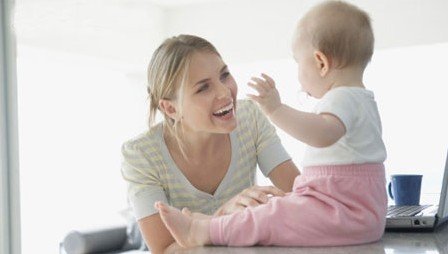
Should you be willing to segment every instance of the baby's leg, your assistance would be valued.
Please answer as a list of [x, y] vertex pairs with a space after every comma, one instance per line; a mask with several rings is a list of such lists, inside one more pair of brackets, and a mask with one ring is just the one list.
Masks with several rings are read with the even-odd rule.
[[387, 203], [384, 178], [384, 169], [381, 165], [377, 167], [354, 165], [356, 166], [338, 166], [337, 170], [333, 166], [327, 169], [318, 168], [303, 172], [302, 176], [295, 183], [293, 192], [283, 197], [272, 197], [268, 203], [255, 207], [250, 207], [241, 212], [213, 218], [210, 222], [210, 239], [214, 245], [244, 246], [259, 245], [300, 246], [335, 246], [366, 243], [376, 241], [381, 238], [384, 230]]
[[175, 239], [178, 244], [183, 247], [189, 247], [200, 246], [205, 245], [210, 243], [209, 232], [210, 218], [205, 217], [205, 215], [199, 219], [196, 217], [191, 216], [188, 212], [184, 212], [184, 213], [177, 209], [161, 202], [156, 202], [155, 206], [159, 211], [162, 220], [167, 228]]

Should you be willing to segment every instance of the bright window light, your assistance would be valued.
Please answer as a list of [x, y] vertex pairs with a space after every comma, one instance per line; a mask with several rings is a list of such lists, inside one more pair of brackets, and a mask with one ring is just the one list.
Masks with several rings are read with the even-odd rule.
[[92, 228], [126, 223], [120, 212], [126, 208], [126, 188], [120, 172], [121, 153], [120, 149], [123, 142], [146, 129], [146, 98], [145, 85], [134, 81], [127, 73], [132, 73], [132, 66], [121, 65], [114, 61], [63, 52], [28, 47], [19, 45], [18, 50], [19, 129], [21, 180], [22, 236], [23, 254], [36, 253], [55, 253], [59, 242], [69, 230]]

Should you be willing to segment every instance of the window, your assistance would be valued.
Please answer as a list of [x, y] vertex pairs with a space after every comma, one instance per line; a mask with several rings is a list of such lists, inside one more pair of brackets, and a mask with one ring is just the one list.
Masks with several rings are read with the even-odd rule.
[[[142, 44], [147, 51], [153, 50], [150, 45], [158, 43], [159, 32], [152, 28], [158, 9], [143, 2], [127, 1], [109, 2], [102, 4], [98, 1], [35, 1], [18, 0], [16, 9], [18, 90], [21, 179], [22, 233], [22, 253], [57, 253], [59, 243], [70, 230], [96, 228], [126, 223], [124, 213], [127, 206], [125, 184], [120, 173], [121, 155], [121, 143], [147, 129], [146, 83], [144, 74], [149, 54], [145, 55]], [[142, 34], [146, 30], [154, 33]], [[116, 17], [127, 17], [122, 20]]]
[[12, 6], [10, 2], [1, 2], [0, 5], [0, 103], [0, 253], [20, 254], [20, 211], [19, 184], [18, 149], [17, 118], [17, 95], [15, 75], [15, 51], [14, 38], [11, 30], [12, 16], [11, 14]]

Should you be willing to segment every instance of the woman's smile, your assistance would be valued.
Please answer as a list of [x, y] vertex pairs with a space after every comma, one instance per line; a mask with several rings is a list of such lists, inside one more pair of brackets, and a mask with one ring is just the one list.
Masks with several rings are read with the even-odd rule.
[[213, 113], [213, 115], [220, 118], [230, 114], [233, 114], [234, 108], [233, 102], [230, 102], [230, 103], [223, 107]]

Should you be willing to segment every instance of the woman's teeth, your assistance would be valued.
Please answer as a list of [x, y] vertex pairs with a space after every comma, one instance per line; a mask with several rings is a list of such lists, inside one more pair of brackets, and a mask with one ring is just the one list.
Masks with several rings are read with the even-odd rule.
[[228, 105], [213, 113], [213, 115], [217, 116], [221, 116], [225, 115], [230, 112], [233, 108], [233, 104], [232, 103]]

